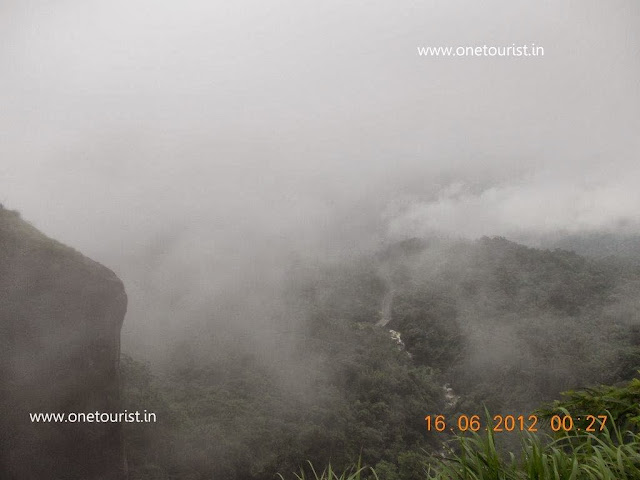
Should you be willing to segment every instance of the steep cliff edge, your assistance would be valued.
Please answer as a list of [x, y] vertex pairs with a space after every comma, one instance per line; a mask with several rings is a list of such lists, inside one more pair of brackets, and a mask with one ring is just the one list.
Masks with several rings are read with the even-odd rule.
[[30, 413], [101, 412], [120, 412], [118, 373], [120, 349], [120, 331], [126, 310], [127, 300], [123, 284], [112, 271], [44, 235], [20, 218], [19, 214], [0, 207], [0, 478], [10, 480], [76, 479], [89, 480], [123, 480], [127, 476], [120, 423], [75, 423], [31, 422]]

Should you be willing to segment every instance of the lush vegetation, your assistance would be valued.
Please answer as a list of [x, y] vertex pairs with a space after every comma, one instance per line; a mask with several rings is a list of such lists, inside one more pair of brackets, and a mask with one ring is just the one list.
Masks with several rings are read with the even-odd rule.
[[[615, 461], [635, 466], [637, 439], [625, 433], [637, 413], [594, 401], [618, 397], [619, 405], [627, 405], [636, 393], [612, 387], [582, 390], [589, 386], [630, 380], [640, 365], [640, 338], [638, 324], [640, 273], [636, 267], [609, 259], [591, 260], [564, 250], [551, 251], [528, 248], [498, 237], [475, 242], [407, 241], [352, 261], [293, 271], [283, 302], [290, 314], [273, 320], [272, 330], [261, 333], [262, 348], [241, 333], [199, 332], [198, 338], [168, 346], [170, 362], [153, 370], [128, 356], [122, 362], [125, 408], [155, 410], [159, 423], [124, 425], [132, 480], [218, 478], [244, 480], [273, 479], [277, 472], [298, 472], [298, 478], [374, 478], [370, 470], [348, 470], [358, 459], [386, 480], [432, 478], [527, 478], [535, 469], [537, 478], [570, 478], [577, 460], [575, 478], [608, 478], [587, 476], [591, 462], [615, 453]], [[425, 414], [482, 414], [486, 406], [492, 413], [528, 413], [570, 389], [575, 391], [553, 408], [609, 410], [612, 415], [627, 422], [610, 429], [607, 436], [549, 440], [541, 436], [519, 439], [505, 436], [498, 447], [492, 434], [457, 440], [449, 433], [426, 432]], [[437, 461], [444, 445], [454, 444], [447, 461]], [[569, 468], [569, 476], [554, 477], [554, 468]], [[332, 465], [324, 474], [310, 465]], [[389, 328], [401, 334], [401, 343], [391, 337]], [[443, 385], [452, 385], [456, 396], [447, 395]], [[488, 462], [493, 470], [477, 475]], [[388, 313], [383, 299], [391, 297]], [[505, 451], [521, 451], [511, 458]]]
[[[574, 418], [583, 417], [588, 413], [607, 412], [604, 424], [596, 427], [594, 432], [585, 432], [586, 422], [576, 423], [575, 429], [556, 434], [555, 438], [545, 433], [524, 433], [521, 438], [520, 450], [517, 455], [513, 453], [505, 454], [496, 446], [501, 435], [489, 429], [484, 435], [475, 433], [465, 436], [456, 437], [444, 458], [436, 456], [422, 464], [422, 472], [415, 472], [414, 480], [596, 480], [632, 480], [640, 477], [640, 380], [635, 379], [624, 387], [605, 386], [585, 391], [566, 392], [564, 401], [556, 401], [552, 406], [542, 409], [538, 412], [548, 419], [555, 415], [569, 415]], [[355, 468], [338, 476], [330, 467], [319, 474], [314, 469], [311, 476], [302, 473], [294, 476], [299, 480], [368, 479], [395, 480], [403, 477], [392, 471]], [[487, 412], [487, 421], [492, 419]]]
[[[382, 461], [395, 462], [397, 458], [419, 462], [424, 456], [413, 452], [437, 447], [437, 438], [425, 436], [423, 419], [426, 404], [444, 411], [443, 393], [434, 374], [425, 367], [411, 365], [406, 353], [399, 351], [387, 336], [368, 325], [352, 325], [341, 330], [337, 325], [330, 332], [350, 342], [334, 342], [331, 365], [322, 364], [323, 373], [302, 391], [282, 386], [280, 378], [267, 368], [263, 367], [255, 356], [244, 354], [227, 357], [226, 362], [216, 362], [203, 366], [180, 366], [164, 377], [153, 377], [147, 368], [127, 357], [123, 358], [123, 378], [126, 388], [127, 408], [133, 409], [140, 405], [157, 413], [160, 420], [157, 424], [126, 424], [132, 478], [146, 479], [165, 478], [204, 478], [203, 473], [231, 479], [271, 478], [279, 471], [294, 471], [307, 459], [316, 464], [333, 463], [338, 468], [344, 468], [360, 455], [368, 464]], [[324, 342], [317, 337], [309, 340], [308, 349], [318, 348]]]
[[[606, 386], [580, 391], [566, 392], [564, 401], [557, 401], [551, 406], [540, 409], [538, 413], [549, 419], [556, 415], [576, 419], [573, 429], [566, 431], [561, 429], [552, 436], [545, 434], [526, 434], [522, 437], [519, 455], [500, 453], [496, 445], [499, 435], [490, 430], [483, 436], [474, 434], [469, 438], [458, 438], [458, 449], [451, 450], [449, 458], [438, 461], [433, 474], [427, 477], [435, 480], [464, 479], [545, 480], [636, 479], [640, 477], [640, 380], [634, 379], [624, 387]], [[588, 432], [589, 424], [584, 417], [599, 414], [607, 415]]]

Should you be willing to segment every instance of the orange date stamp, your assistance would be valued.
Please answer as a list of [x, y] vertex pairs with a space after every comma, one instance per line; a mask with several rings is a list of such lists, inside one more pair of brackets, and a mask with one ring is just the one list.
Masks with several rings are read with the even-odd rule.
[[[443, 415], [429, 415], [425, 416], [427, 431], [443, 432], [447, 430], [453, 432], [477, 432], [484, 429], [485, 431], [490, 429], [494, 432], [537, 432], [540, 422], [539, 418], [536, 414], [527, 415], [495, 415], [489, 423], [479, 415], [469, 415], [461, 414], [452, 419], [448, 419]], [[604, 430], [608, 415], [586, 415], [582, 416], [560, 415], [553, 415], [549, 420], [549, 427], [554, 432], [598, 432]]]

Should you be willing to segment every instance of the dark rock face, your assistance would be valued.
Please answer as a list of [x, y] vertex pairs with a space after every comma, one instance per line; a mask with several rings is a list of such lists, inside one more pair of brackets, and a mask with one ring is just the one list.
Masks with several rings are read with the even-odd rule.
[[8, 480], [124, 480], [126, 476], [121, 423], [76, 423], [32, 422], [29, 413], [120, 412], [118, 373], [120, 350], [120, 330], [126, 310], [127, 300], [123, 285], [113, 272], [73, 250], [46, 237], [21, 219], [19, 214], [0, 208], [0, 478]]

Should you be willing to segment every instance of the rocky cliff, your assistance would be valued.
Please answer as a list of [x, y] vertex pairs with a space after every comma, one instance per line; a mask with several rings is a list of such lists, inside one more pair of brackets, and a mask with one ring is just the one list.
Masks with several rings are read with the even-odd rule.
[[117, 423], [33, 423], [30, 418], [31, 413], [120, 412], [118, 373], [120, 346], [120, 330], [126, 310], [127, 300], [123, 284], [112, 271], [44, 235], [20, 218], [19, 214], [0, 207], [0, 478], [10, 480], [80, 479], [85, 480], [122, 480], [126, 478], [126, 466], [123, 448], [121, 424]]

